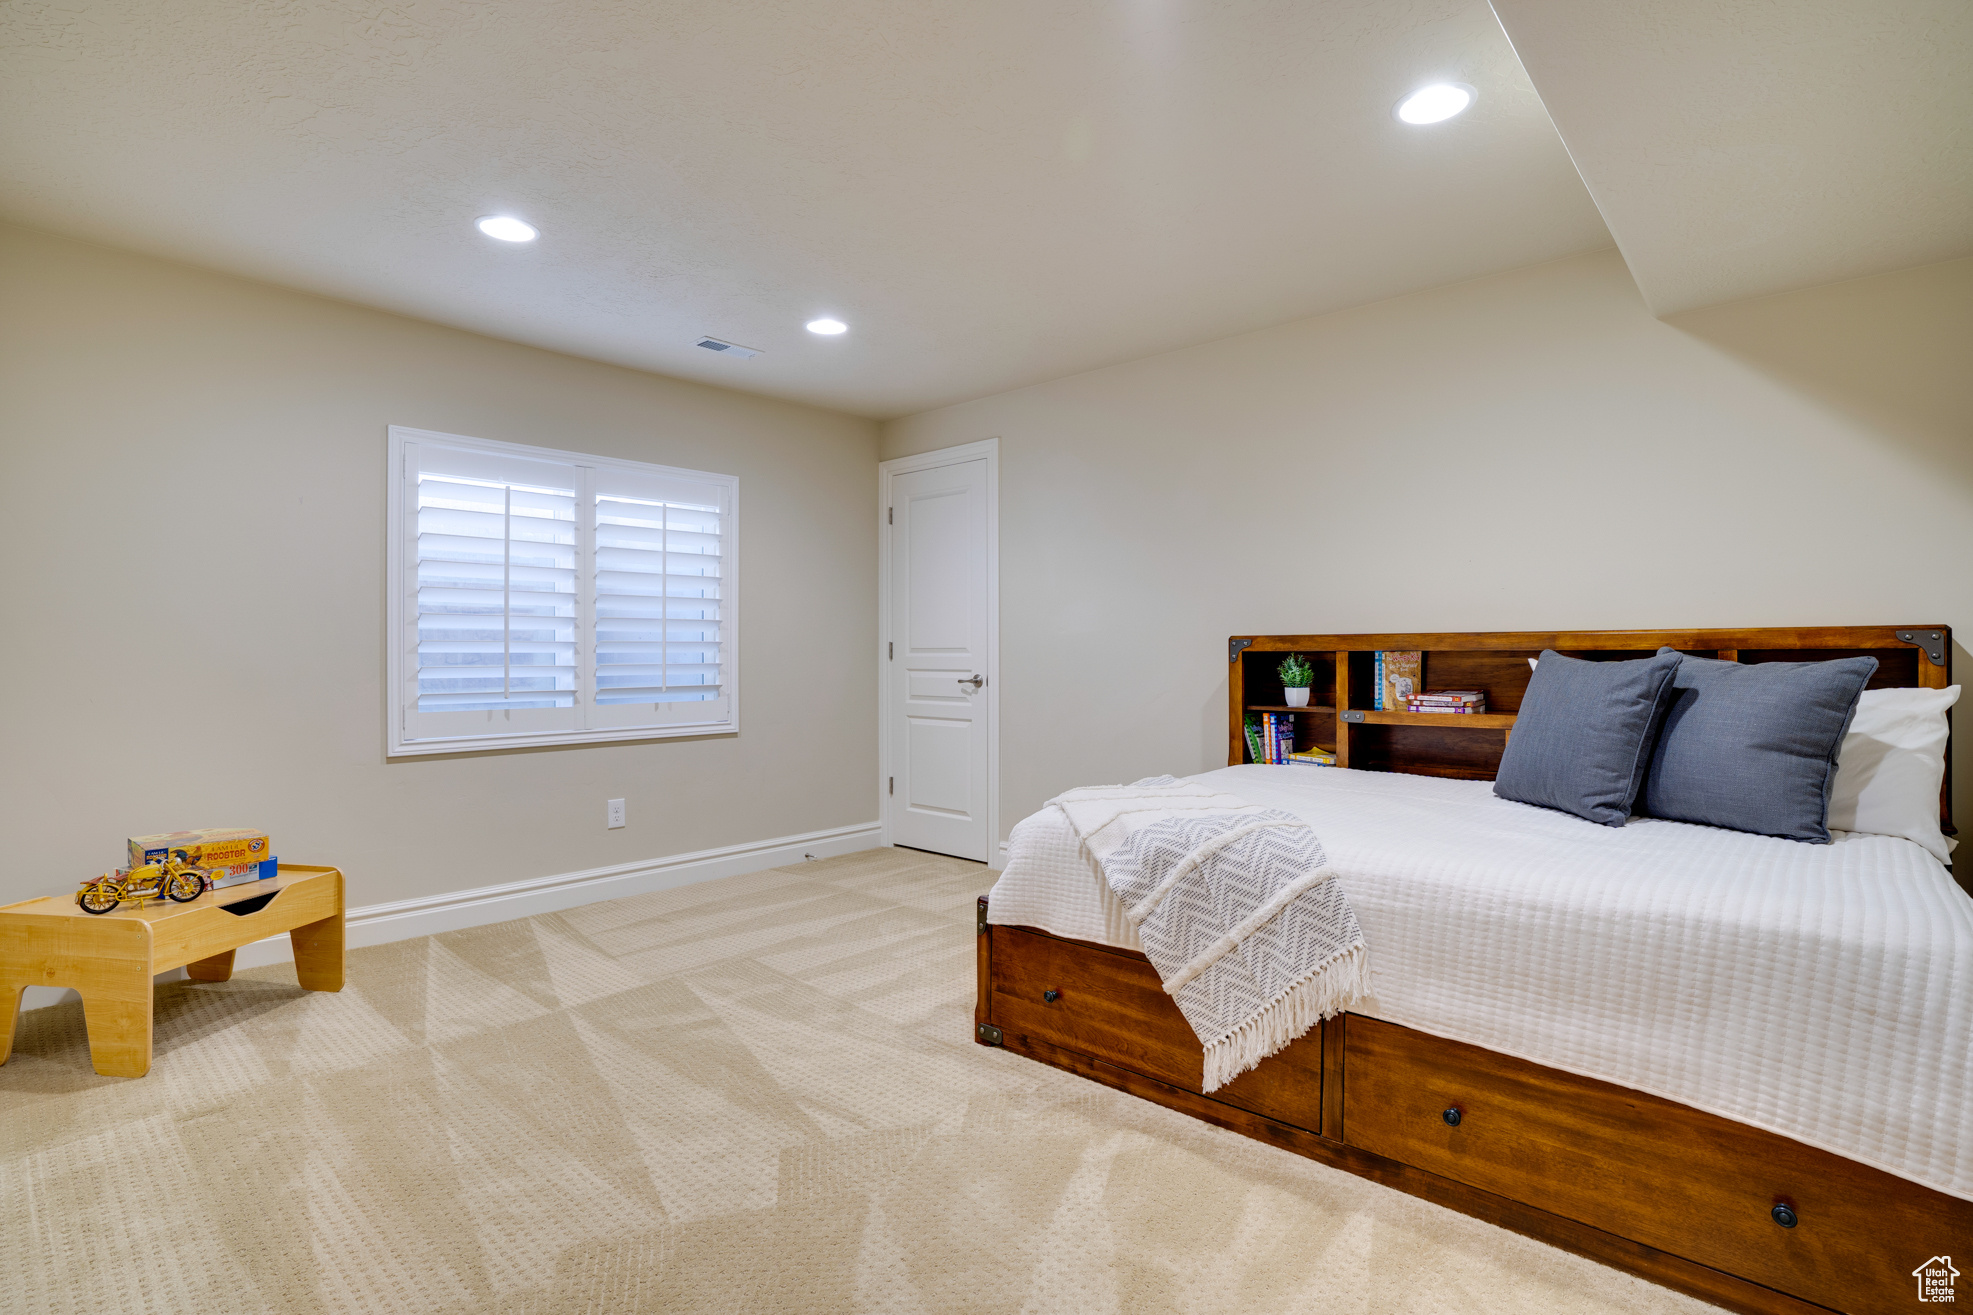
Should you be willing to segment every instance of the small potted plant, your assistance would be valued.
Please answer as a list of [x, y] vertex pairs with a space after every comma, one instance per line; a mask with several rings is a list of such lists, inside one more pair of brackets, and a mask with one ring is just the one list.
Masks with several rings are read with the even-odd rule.
[[1313, 665], [1299, 653], [1290, 655], [1278, 666], [1278, 673], [1283, 685], [1285, 701], [1288, 707], [1305, 707], [1309, 704], [1310, 691], [1314, 678]]

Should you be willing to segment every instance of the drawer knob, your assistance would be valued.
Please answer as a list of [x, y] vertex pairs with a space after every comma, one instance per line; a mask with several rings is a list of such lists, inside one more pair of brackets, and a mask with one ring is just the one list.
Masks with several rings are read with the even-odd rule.
[[1043, 994], [1044, 1002], [1053, 1003], [1060, 999], [1060, 991], [1055, 989], [1046, 989]]
[[1463, 1114], [1459, 1107], [1455, 1106], [1444, 1110], [1441, 1117], [1447, 1125], [1455, 1127], [1459, 1126], [1462, 1120]]
[[1771, 1210], [1771, 1216], [1775, 1223], [1784, 1228], [1795, 1228], [1798, 1223], [1798, 1216], [1792, 1207], [1784, 1203], [1776, 1203]]

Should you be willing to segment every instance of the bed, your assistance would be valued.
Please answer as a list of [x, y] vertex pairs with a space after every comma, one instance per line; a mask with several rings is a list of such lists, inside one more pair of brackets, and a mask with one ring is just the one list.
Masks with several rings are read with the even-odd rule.
[[[1141, 953], [1122, 911], [1059, 812], [1044, 810], [1015, 828], [1006, 871], [981, 907], [977, 1037], [1729, 1306], [1752, 1311], [1907, 1309], [1913, 1266], [1973, 1243], [1973, 906], [1938, 859], [1910, 839], [1847, 833], [1822, 846], [1650, 818], [1615, 829], [1495, 797], [1488, 780], [1526, 683], [1524, 658], [1549, 647], [1577, 655], [1632, 656], [1661, 644], [1745, 662], [1881, 652], [1879, 683], [1945, 686], [1946, 632], [1936, 627], [1809, 631], [1254, 637], [1233, 641], [1232, 720], [1280, 698], [1263, 674], [1283, 649], [1334, 654], [1304, 734], [1356, 761], [1346, 768], [1247, 765], [1238, 739], [1233, 764], [1196, 780], [1306, 820], [1321, 839], [1370, 945], [1371, 996], [1227, 1086], [1201, 1094], [1199, 1045]], [[1350, 687], [1367, 651], [1416, 647], [1454, 679], [1485, 675], [1497, 726], [1447, 726], [1361, 708]]]

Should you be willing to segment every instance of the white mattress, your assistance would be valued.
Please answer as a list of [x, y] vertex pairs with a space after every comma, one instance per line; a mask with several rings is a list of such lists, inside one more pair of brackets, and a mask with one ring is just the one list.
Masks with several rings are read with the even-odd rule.
[[[1373, 998], [1353, 1011], [1658, 1095], [1797, 1139], [1965, 1199], [1973, 1196], [1973, 903], [1931, 853], [1907, 839], [1844, 833], [1822, 846], [1646, 818], [1615, 829], [1494, 797], [1490, 783], [1322, 768], [1253, 765], [1211, 771], [1191, 779], [1306, 818], [1329, 855], [1369, 943]], [[1045, 808], [1013, 829], [1006, 868], [990, 895], [989, 920], [1134, 949], [1137, 940], [1058, 809]]]

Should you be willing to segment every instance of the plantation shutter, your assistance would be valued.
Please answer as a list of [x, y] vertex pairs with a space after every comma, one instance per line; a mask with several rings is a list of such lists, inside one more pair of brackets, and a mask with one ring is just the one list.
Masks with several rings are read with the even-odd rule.
[[726, 591], [732, 483], [677, 473], [604, 467], [594, 470], [594, 688], [591, 726], [723, 727], [732, 721]]
[[419, 442], [406, 445], [406, 513], [412, 518], [410, 648], [405, 726], [408, 738], [528, 734], [579, 729], [580, 555], [578, 512], [582, 473], [578, 466]]
[[393, 427], [392, 452], [397, 457], [399, 530], [389, 549], [399, 586], [389, 608], [398, 642], [391, 659], [396, 700], [390, 752], [409, 753], [737, 730], [733, 661], [733, 541], [737, 481], [730, 477]]

